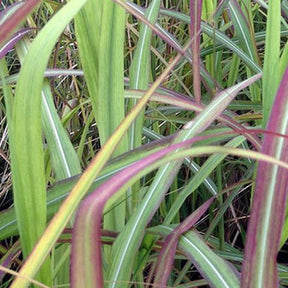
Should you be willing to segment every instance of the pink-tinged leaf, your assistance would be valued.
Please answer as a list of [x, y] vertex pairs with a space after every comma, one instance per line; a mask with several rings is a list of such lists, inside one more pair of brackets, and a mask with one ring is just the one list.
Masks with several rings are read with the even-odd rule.
[[[2, 256], [0, 262], [1, 266], [5, 267], [6, 268], [10, 268], [16, 258], [21, 254], [20, 243], [19, 241], [18, 241], [13, 244], [13, 246], [7, 251], [6, 251], [5, 255]], [[6, 274], [5, 271], [1, 270], [0, 271], [0, 283]]]
[[[276, 261], [284, 218], [287, 192], [288, 176], [287, 170], [275, 165], [270, 164], [266, 162], [259, 162], [255, 191], [245, 247], [245, 255], [242, 272], [242, 287], [278, 287], [277, 261]], [[275, 99], [267, 129], [276, 133], [288, 134], [288, 103], [287, 99], [288, 95], [288, 69], [287, 67]], [[287, 138], [277, 137], [269, 133], [264, 136], [262, 152], [279, 160], [288, 162], [288, 142]]]
[[193, 78], [193, 84], [194, 94], [196, 101], [196, 103], [200, 104], [201, 102], [201, 87], [200, 64], [200, 42], [201, 34], [200, 36], [201, 28], [201, 22], [202, 4], [202, 0], [190, 0], [190, 16], [191, 20], [190, 25], [190, 33], [192, 40], [191, 46], [192, 56]]
[[[191, 139], [184, 141], [181, 140], [187, 139], [186, 130], [189, 134], [194, 129], [198, 129], [198, 131], [202, 131], [208, 127], [213, 121], [229, 104], [241, 89], [246, 87], [259, 79], [262, 75], [258, 74], [232, 87], [223, 91], [195, 118], [195, 122], [190, 122], [186, 124], [178, 143], [172, 145], [146, 157], [136, 162], [113, 176], [97, 188], [93, 193], [83, 200], [77, 213], [73, 232], [72, 245], [71, 279], [72, 287], [103, 287], [103, 283], [100, 240], [101, 234], [101, 219], [104, 206], [108, 199], [122, 189], [128, 188], [132, 181], [144, 175], [154, 167], [155, 170], [158, 166], [154, 163], [161, 159], [173, 151], [186, 147], [198, 140], [203, 139], [203, 137], [193, 137], [190, 135]], [[206, 115], [210, 115], [209, 119]]]
[[163, 149], [140, 160], [119, 172], [101, 185], [90, 195], [83, 200], [78, 210], [74, 227], [72, 240], [71, 273], [71, 287], [77, 288], [80, 287], [103, 287], [102, 265], [101, 256], [101, 225], [102, 213], [105, 205], [109, 198], [119, 191], [129, 181], [144, 169], [171, 152], [192, 144], [195, 140], [195, 138], [171, 146]]
[[17, 43], [19, 41], [30, 31], [34, 29], [32, 28], [25, 28], [20, 30], [16, 33], [12, 35], [12, 36], [0, 49], [0, 59], [2, 59]]
[[0, 27], [4, 21], [5, 21], [17, 10], [25, 3], [22, 2], [17, 2], [19, 3], [15, 3], [10, 5], [6, 8], [0, 12]]
[[[210, 285], [207, 287], [224, 288], [240, 288], [240, 274], [235, 267], [216, 254], [205, 242], [200, 234], [195, 230], [191, 230], [180, 236], [177, 249], [194, 265], [197, 270], [207, 281]], [[169, 226], [164, 225], [160, 225], [149, 229], [148, 227], [147, 232], [152, 234], [161, 236], [162, 238], [166, 237], [172, 233], [173, 229]], [[167, 287], [166, 285], [160, 287]], [[154, 286], [158, 287], [157, 285]]]
[[173, 230], [173, 231], [166, 239], [162, 248], [156, 265], [156, 269], [154, 283], [156, 286], [158, 285], [166, 286], [172, 269], [173, 264], [179, 237], [193, 227], [194, 224], [199, 220], [209, 207], [213, 201], [215, 197], [212, 197], [202, 205]]
[[232, 21], [233, 26], [234, 26], [237, 37], [239, 39], [242, 49], [246, 52], [250, 59], [251, 59], [261, 66], [261, 62], [258, 55], [255, 41], [253, 40], [254, 38], [253, 32], [251, 29], [251, 25], [253, 25], [247, 21], [249, 21], [246, 17], [239, 3], [235, 0], [231, 0], [228, 4], [228, 12]]
[[22, 21], [24, 21], [27, 16], [33, 11], [36, 6], [42, 2], [41, 0], [28, 0], [25, 2], [20, 6], [18, 8], [13, 14], [13, 17], [10, 16], [6, 19], [0, 24], [0, 47], [6, 41], [14, 30], [20, 25]]
[[[194, 111], [199, 112], [203, 111], [204, 107], [203, 105], [198, 105], [200, 104], [195, 103], [195, 100], [189, 97], [187, 97], [174, 91], [162, 88], [165, 92], [166, 90], [169, 95], [162, 95], [164, 94], [159, 95], [155, 92], [155, 96], [151, 97], [151, 100], [162, 102], [168, 104], [174, 105], [185, 109], [190, 110], [190, 109]], [[247, 140], [251, 142], [256, 150], [260, 150], [261, 148], [261, 143], [260, 139], [256, 136], [255, 135], [251, 135], [251, 133], [245, 133], [246, 128], [230, 117], [222, 114], [222, 115], [217, 117], [217, 121], [218, 120], [229, 127], [236, 131], [243, 131], [242, 135], [246, 137]]]

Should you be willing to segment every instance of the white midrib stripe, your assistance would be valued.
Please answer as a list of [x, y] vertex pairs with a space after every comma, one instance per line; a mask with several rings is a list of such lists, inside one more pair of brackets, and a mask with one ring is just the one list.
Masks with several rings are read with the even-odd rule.
[[60, 152], [61, 157], [63, 160], [64, 168], [67, 174], [66, 176], [69, 177], [73, 176], [72, 175], [69, 166], [67, 162], [66, 156], [63, 149], [59, 135], [54, 123], [53, 118], [49, 109], [48, 104], [45, 97], [43, 90], [42, 93], [42, 100], [46, 111], [49, 119], [49, 122], [53, 131], [54, 136], [55, 134], [55, 139]]

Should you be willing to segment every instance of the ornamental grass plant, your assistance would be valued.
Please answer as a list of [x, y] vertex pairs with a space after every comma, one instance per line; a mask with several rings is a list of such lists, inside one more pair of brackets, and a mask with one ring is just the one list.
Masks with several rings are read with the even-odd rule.
[[0, 265], [0, 287], [20, 288], [25, 287], [123, 288], [172, 287], [263, 288], [288, 287], [287, 239], [288, 235], [288, 213], [286, 208], [288, 187], [288, 1], [186, 0], [71, 0], [67, 1], [47, 0], [6, 1], [0, 3]]

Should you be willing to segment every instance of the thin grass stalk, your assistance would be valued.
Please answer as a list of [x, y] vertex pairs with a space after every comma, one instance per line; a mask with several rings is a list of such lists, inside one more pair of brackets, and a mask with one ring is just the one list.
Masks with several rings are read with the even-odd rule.
[[[185, 200], [192, 193], [201, 185], [206, 177], [211, 174], [214, 169], [216, 169], [226, 156], [222, 154], [218, 155], [213, 155], [209, 157], [199, 170], [191, 179], [178, 195], [170, 209], [163, 223], [166, 224], [170, 224], [178, 211], [179, 211]], [[243, 136], [238, 136], [227, 143], [224, 147], [236, 147], [242, 144], [245, 139]], [[213, 196], [217, 195], [217, 191], [222, 191], [216, 188], [213, 194], [210, 192]]]
[[[212, 27], [216, 25], [215, 21], [215, 17], [216, 3], [212, 0], [207, 0], [203, 2], [202, 7], [202, 15], [201, 19], [206, 22], [209, 23]], [[215, 62], [215, 52], [217, 51], [213, 51], [211, 54], [206, 56], [205, 59], [205, 66], [207, 70], [211, 75], [213, 77], [215, 77], [214, 60]], [[203, 39], [203, 43], [201, 48], [204, 49], [202, 48], [208, 47], [212, 45], [215, 47], [215, 42], [212, 42], [207, 35], [204, 34], [202, 35]]]
[[[141, 26], [140, 31], [139, 38], [136, 49], [134, 53], [132, 63], [130, 69], [130, 89], [148, 90], [150, 71], [150, 57], [151, 59], [150, 51], [152, 31], [148, 26], [143, 23]], [[144, 110], [138, 117], [136, 121], [131, 126], [129, 131], [130, 137], [130, 142], [129, 146], [130, 150], [134, 149], [142, 144], [142, 135], [144, 116]], [[145, 13], [145, 16], [150, 23], [154, 25], [157, 19], [161, 1], [157, 0], [154, 0], [149, 6]], [[136, 105], [138, 99], [129, 99], [130, 109]]]
[[203, 4], [202, 0], [190, 0], [190, 31], [191, 37], [193, 40], [191, 46], [192, 57], [193, 77], [193, 86], [194, 96], [197, 104], [201, 104], [201, 88], [200, 65], [200, 43], [201, 36], [200, 34], [201, 30], [201, 26], [202, 4]]
[[[133, 59], [131, 65], [129, 73], [130, 77], [130, 89], [136, 89], [147, 90], [148, 88], [150, 74], [151, 60], [151, 53], [150, 49], [152, 37], [152, 30], [148, 26], [143, 23], [140, 28], [139, 38], [136, 49], [133, 55]], [[131, 126], [128, 132], [129, 142], [129, 149], [131, 150], [138, 147], [142, 144], [142, 132], [143, 128], [144, 116], [145, 111], [143, 110], [139, 115], [135, 121]], [[155, 0], [151, 2], [151, 3], [145, 13], [145, 16], [150, 23], [154, 25], [157, 19], [159, 11], [161, 0]], [[129, 208], [130, 215], [134, 209], [135, 204], [138, 200], [138, 193], [136, 192], [140, 190], [140, 182], [134, 184], [129, 193], [129, 199], [127, 205]], [[136, 105], [138, 100], [134, 98], [135, 99], [129, 99], [128, 104], [129, 110]]]
[[262, 95], [263, 107], [263, 121], [262, 125], [264, 129], [268, 121], [271, 109], [273, 104], [280, 80], [279, 60], [280, 54], [280, 34], [281, 28], [280, 24], [281, 20], [281, 6], [280, 0], [268, 1], [268, 10], [267, 23], [265, 45], [264, 65], [263, 70], [263, 91]]

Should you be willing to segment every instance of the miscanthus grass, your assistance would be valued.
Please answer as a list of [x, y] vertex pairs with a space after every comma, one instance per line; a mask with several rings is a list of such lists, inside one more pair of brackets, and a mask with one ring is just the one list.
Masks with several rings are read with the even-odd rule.
[[29, 0], [25, 1], [1, 1], [0, 24], [0, 238], [0, 287], [166, 287], [272, 287], [286, 287], [288, 280], [287, 254], [288, 218], [286, 211], [288, 175], [287, 129], [288, 117], [288, 51], [287, 47], [288, 23], [287, 1], [221, 1], [203, 0], [161, 1], [86, 0], [50, 1]]

